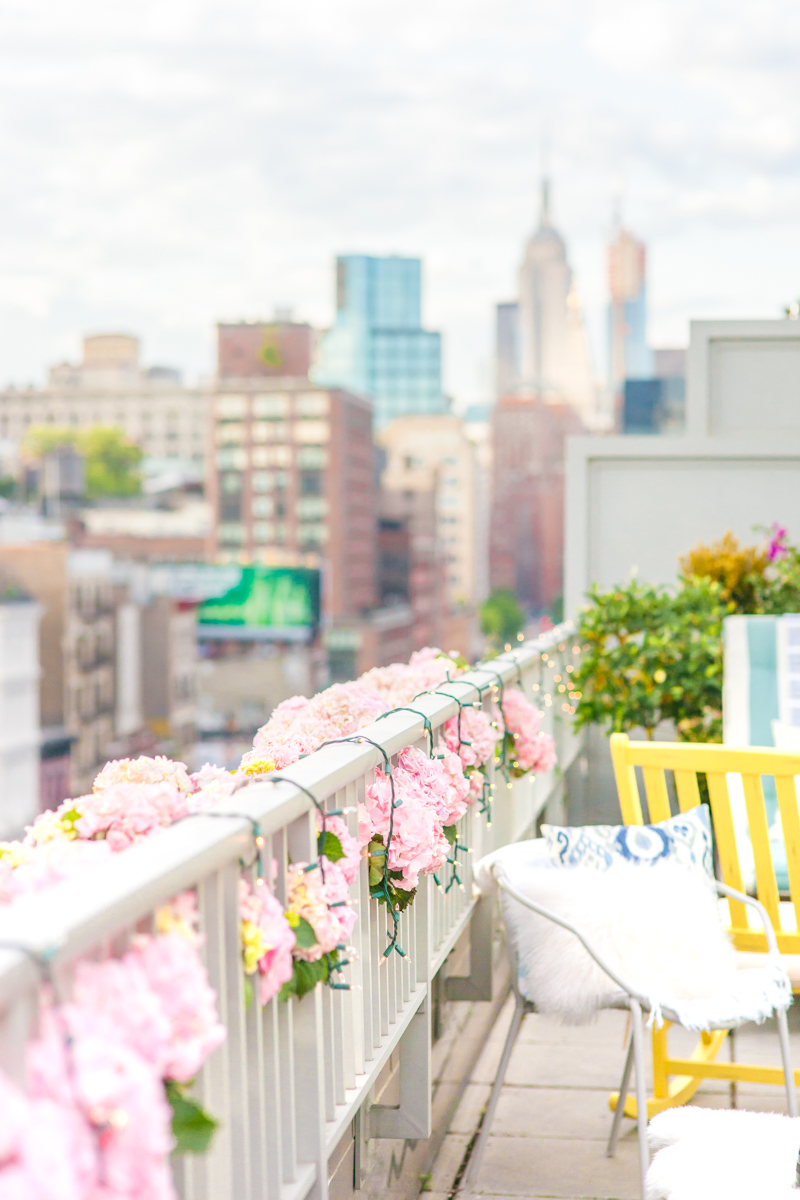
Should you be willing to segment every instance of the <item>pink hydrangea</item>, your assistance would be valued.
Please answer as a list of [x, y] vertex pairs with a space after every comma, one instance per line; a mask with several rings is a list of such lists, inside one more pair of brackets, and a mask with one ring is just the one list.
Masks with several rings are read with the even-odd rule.
[[230, 797], [242, 777], [238, 772], [232, 772], [218, 766], [207, 763], [189, 777], [193, 791], [193, 797], [197, 810], [208, 808]]
[[226, 1038], [226, 1029], [219, 1022], [216, 1005], [216, 994], [209, 984], [206, 972], [196, 948], [178, 932], [161, 936], [138, 939], [129, 955], [139, 962], [150, 987], [159, 999], [170, 1025], [168, 1056], [164, 1071], [164, 1076], [183, 1083], [192, 1079], [209, 1056]]
[[[63, 1033], [53, 1013], [45, 1013], [42, 1021], [43, 1037], [28, 1046], [28, 1083], [31, 1099], [51, 1102], [56, 1109], [77, 1111], [88, 1123], [100, 1148], [95, 1169], [110, 1196], [134, 1200], [175, 1200], [168, 1157], [174, 1144], [171, 1131], [171, 1109], [166, 1100], [163, 1084], [149, 1062], [120, 1039], [91, 1035], [76, 1038], [67, 1049]], [[77, 1193], [76, 1199], [94, 1194], [89, 1189]], [[81, 1151], [85, 1140], [80, 1138], [77, 1146]], [[69, 1150], [67, 1162], [73, 1158], [74, 1150]]]
[[329, 916], [338, 922], [338, 931], [335, 945], [348, 943], [357, 919], [357, 915], [350, 898], [350, 882], [347, 877], [344, 859], [333, 863], [322, 859], [324, 870], [324, 895], [328, 908]]
[[508, 688], [503, 695], [502, 714], [506, 729], [514, 738], [513, 760], [516, 770], [520, 773], [531, 771], [544, 772], [552, 769], [556, 762], [555, 747], [551, 736], [539, 731], [541, 715], [536, 707], [527, 699], [519, 688]]
[[0, 858], [0, 903], [9, 903], [24, 895], [43, 891], [69, 879], [81, 876], [106, 860], [112, 852], [112, 847], [105, 842], [82, 842], [63, 839], [50, 841], [26, 848], [26, 857], [17, 860], [4, 856]]
[[114, 784], [121, 783], [134, 783], [151, 784], [168, 783], [182, 792], [188, 793], [194, 790], [185, 764], [162, 756], [151, 757], [141, 756], [135, 759], [112, 760], [103, 767], [94, 780], [93, 791], [98, 792]]
[[[291, 924], [293, 919], [303, 918], [311, 925], [317, 942], [311, 947], [296, 946], [294, 952], [296, 958], [311, 962], [319, 960], [325, 953], [332, 953], [339, 943], [341, 925], [336, 909], [330, 909], [321, 871], [318, 864], [309, 870], [307, 863], [301, 862], [290, 867], [287, 873], [287, 913]], [[331, 869], [327, 865], [326, 874]]]
[[[358, 875], [361, 858], [361, 848], [358, 840], [351, 835], [344, 820], [341, 816], [325, 815], [325, 830], [337, 837], [344, 853], [344, 858], [338, 860], [337, 865], [343, 873], [348, 884], [353, 883]], [[321, 834], [323, 822], [322, 815], [317, 813], [317, 828]]]
[[427, 804], [431, 806], [442, 826], [452, 826], [465, 812], [469, 802], [469, 783], [464, 774], [458, 754], [444, 752], [441, 757], [430, 758], [419, 748], [407, 747], [398, 754], [398, 764], [395, 770], [395, 782], [405, 791], [405, 779], [409, 780], [412, 792], [419, 792]]
[[267, 1003], [279, 992], [282, 985], [291, 979], [293, 970], [293, 953], [296, 939], [280, 904], [264, 884], [255, 891], [244, 878], [240, 883], [240, 912], [243, 925], [243, 940], [245, 947], [252, 946], [256, 969], [259, 975], [259, 1000], [262, 1005]]
[[[448, 856], [449, 845], [442, 831], [442, 823], [429, 796], [424, 793], [418, 777], [406, 771], [396, 770], [394, 774], [395, 788], [395, 799], [401, 801], [399, 807], [394, 807], [388, 856], [389, 870], [401, 872], [402, 877], [398, 884], [403, 890], [412, 890], [418, 886], [420, 874], [432, 874], [443, 866]], [[372, 835], [380, 835], [386, 843], [390, 828], [392, 788], [390, 778], [378, 769], [375, 781], [366, 792], [366, 805], [370, 820]]]
[[74, 823], [79, 838], [90, 839], [103, 834], [113, 850], [119, 851], [149, 835], [161, 826], [167, 826], [190, 812], [189, 793], [180, 791], [173, 784], [165, 782], [152, 784], [119, 782], [110, 784], [102, 790], [69, 802], [82, 816]]
[[269, 722], [257, 732], [252, 750], [243, 757], [241, 765], [245, 769], [249, 764], [265, 760], [275, 763], [276, 768], [281, 769], [298, 760], [302, 755], [311, 753], [326, 741], [351, 735], [372, 722], [385, 710], [385, 705], [378, 695], [360, 682], [336, 684], [301, 704], [292, 701], [278, 706]]
[[98, 1159], [94, 1136], [85, 1120], [73, 1105], [58, 1104], [49, 1099], [32, 1100], [0, 1074], [0, 1197], [4, 1200], [80, 1200], [95, 1195], [93, 1190], [98, 1182]]
[[448, 750], [458, 754], [465, 770], [469, 768], [484, 765], [492, 758], [500, 734], [488, 715], [478, 708], [464, 707], [461, 712], [461, 735], [462, 741], [459, 746], [459, 723], [458, 716], [448, 719], [444, 726], [444, 740]]
[[437, 648], [427, 647], [412, 654], [408, 664], [396, 663], [386, 667], [374, 668], [361, 676], [359, 682], [382, 697], [387, 710], [408, 704], [421, 692], [432, 690], [449, 679], [455, 678], [462, 672], [455, 661]]

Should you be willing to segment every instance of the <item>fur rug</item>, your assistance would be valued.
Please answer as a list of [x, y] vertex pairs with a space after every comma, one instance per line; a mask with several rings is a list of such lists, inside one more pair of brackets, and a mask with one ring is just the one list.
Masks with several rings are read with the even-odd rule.
[[652, 1149], [657, 1151], [647, 1176], [646, 1200], [796, 1200], [800, 1193], [793, 1187], [800, 1140], [800, 1118], [792, 1119], [778, 1114], [685, 1107], [670, 1109], [654, 1117], [648, 1127], [648, 1138]]
[[[773, 964], [758, 970], [737, 970], [735, 953], [720, 922], [716, 895], [702, 874], [668, 862], [645, 866], [622, 863], [605, 872], [579, 866], [547, 869], [535, 841], [497, 851], [480, 864], [476, 876], [483, 890], [494, 873], [502, 871], [512, 886], [553, 913], [575, 925], [614, 972], [636, 992], [649, 998], [654, 1018], [660, 1022], [660, 1006], [674, 1010], [688, 1028], [701, 1029], [717, 1023], [735, 1024], [742, 1019], [763, 1021], [776, 1006], [790, 1003], [791, 994], [781, 968]], [[507, 930], [518, 961], [519, 990], [541, 1011], [573, 1024], [586, 1022], [621, 994], [572, 933], [528, 910], [501, 890], [500, 899]]]

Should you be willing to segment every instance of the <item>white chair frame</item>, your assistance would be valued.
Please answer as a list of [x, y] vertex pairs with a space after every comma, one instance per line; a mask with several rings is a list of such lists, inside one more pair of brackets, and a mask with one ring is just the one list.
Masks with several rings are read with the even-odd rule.
[[[631, 1036], [607, 1149], [607, 1156], [614, 1157], [632, 1070], [635, 1074], [639, 1155], [643, 1197], [649, 1161], [647, 1138], [647, 1098], [643, 1014], [650, 1011], [651, 1001], [624, 982], [605, 962], [578, 928], [523, 895], [510, 884], [499, 863], [494, 866], [495, 879], [499, 887], [519, 903], [574, 934], [597, 964], [620, 989], [620, 993], [603, 1007], [629, 1010], [631, 1018]], [[503, 1051], [479, 1132], [464, 1176], [463, 1191], [468, 1193], [476, 1180], [490, 1132], [496, 1107], [513, 1050], [525, 1016], [536, 1011], [535, 1004], [523, 997], [519, 989], [517, 952], [506, 929], [506, 942], [510, 960], [515, 1006]], [[789, 1115], [797, 1117], [797, 1104], [791, 1060], [786, 1009], [776, 1009], [776, 1016]], [[772, 924], [766, 910], [755, 898], [743, 894], [715, 880], [718, 894], [748, 905], [757, 911], [764, 927], [770, 957], [780, 958]], [[663, 1018], [675, 1024], [680, 1024], [679, 1016], [667, 1007], [662, 1007]], [[708, 1029], [735, 1029], [745, 1022], [739, 1021], [722, 1024], [711, 1024]]]

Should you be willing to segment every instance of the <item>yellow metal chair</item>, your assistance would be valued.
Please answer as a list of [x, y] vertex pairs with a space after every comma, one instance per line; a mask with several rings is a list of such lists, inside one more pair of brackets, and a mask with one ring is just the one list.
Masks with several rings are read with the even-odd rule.
[[[645, 823], [635, 769], [641, 767], [650, 823], [660, 822], [671, 815], [666, 771], [672, 771], [679, 809], [684, 812], [702, 803], [696, 774], [703, 773], [707, 779], [716, 845], [723, 883], [734, 889], [744, 891], [727, 775], [740, 775], [754, 859], [757, 897], [768, 912], [795, 993], [800, 991], [800, 814], [794, 777], [800, 774], [800, 755], [762, 747], [734, 748], [724, 745], [630, 741], [626, 734], [613, 734], [609, 740], [623, 822], [628, 825]], [[659, 1030], [653, 1030], [653, 1096], [648, 1099], [648, 1116], [690, 1100], [704, 1078], [784, 1085], [782, 1069], [736, 1062], [716, 1061], [728, 1031], [704, 1033], [689, 1058], [670, 1057], [668, 1046], [668, 1022]], [[774, 778], [787, 856], [790, 900], [781, 902], [772, 860], [762, 781], [763, 776]], [[730, 931], [736, 950], [748, 955], [747, 965], [757, 965], [757, 956], [768, 952], [765, 934], [750, 923], [745, 905], [729, 899]], [[635, 1096], [626, 1097], [624, 1115], [636, 1118]], [[615, 1111], [618, 1093], [610, 1096], [610, 1107]], [[795, 1070], [795, 1083], [800, 1085], [800, 1070]]]

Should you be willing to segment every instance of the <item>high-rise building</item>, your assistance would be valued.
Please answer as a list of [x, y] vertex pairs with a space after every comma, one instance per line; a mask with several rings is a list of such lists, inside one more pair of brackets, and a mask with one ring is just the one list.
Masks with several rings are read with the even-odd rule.
[[496, 308], [496, 332], [495, 381], [496, 396], [511, 395], [518, 389], [520, 380], [519, 305], [517, 301], [497, 303]]
[[654, 373], [653, 353], [647, 343], [646, 252], [646, 246], [618, 224], [615, 236], [608, 248], [608, 262], [610, 301], [609, 306], [609, 383], [612, 394], [616, 396], [620, 393], [625, 381], [650, 379]]
[[564, 488], [564, 453], [566, 437], [583, 431], [575, 410], [567, 404], [520, 395], [500, 398], [493, 414], [493, 485], [490, 542], [490, 587], [512, 589], [525, 609], [536, 613], [553, 609], [563, 592]]
[[400, 415], [445, 413], [449, 406], [441, 385], [441, 335], [421, 327], [421, 260], [412, 258], [351, 255], [336, 259], [336, 317], [334, 325], [320, 339], [311, 379], [321, 386], [339, 388], [372, 399], [375, 427], [381, 428]]
[[341, 390], [317, 388], [303, 377], [220, 379], [213, 401], [214, 453], [210, 458], [206, 492], [212, 507], [211, 557], [221, 560], [319, 568], [323, 575], [323, 614], [330, 619], [359, 614], [374, 604], [375, 519], [371, 409], [368, 401]]
[[550, 210], [549, 180], [542, 182], [541, 214], [538, 228], [527, 243], [519, 275], [519, 336], [520, 390], [540, 397], [546, 401], [565, 402], [573, 408], [587, 427], [594, 427], [597, 416], [597, 397], [580, 303], [567, 255], [564, 239], [553, 225]]

